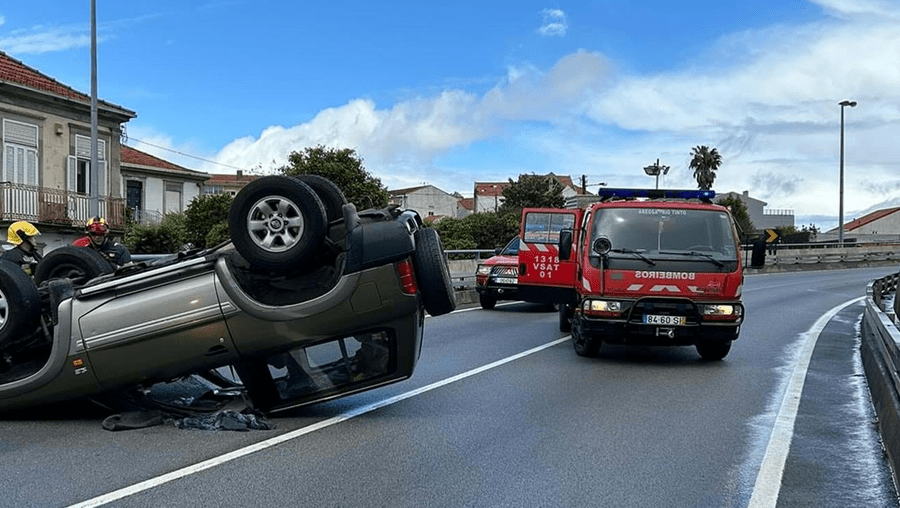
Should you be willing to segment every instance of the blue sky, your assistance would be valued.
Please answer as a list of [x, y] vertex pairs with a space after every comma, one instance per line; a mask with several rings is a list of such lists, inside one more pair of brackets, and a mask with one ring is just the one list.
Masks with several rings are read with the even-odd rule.
[[[189, 168], [214, 173], [232, 173], [238, 168], [266, 173], [283, 164], [291, 151], [318, 145], [356, 149], [369, 171], [391, 189], [427, 184], [471, 197], [475, 181], [505, 181], [524, 173], [569, 175], [612, 186], [653, 187], [641, 168], [657, 160], [671, 167], [660, 186], [695, 188], [688, 164], [692, 146], [715, 146], [724, 158], [714, 188], [720, 192], [745, 191], [776, 209], [794, 209], [798, 226], [813, 223], [825, 229], [838, 225], [840, 101], [848, 98], [860, 104], [845, 111], [845, 222], [875, 208], [900, 205], [900, 99], [900, 3], [896, 0], [762, 0], [757, 2], [612, 0], [608, 1], [395, 2], [199, 1], [116, 2], [97, 0], [99, 98], [138, 112], [126, 126], [130, 145]], [[0, 4], [0, 50], [79, 91], [90, 93], [90, 1], [43, 0]]]

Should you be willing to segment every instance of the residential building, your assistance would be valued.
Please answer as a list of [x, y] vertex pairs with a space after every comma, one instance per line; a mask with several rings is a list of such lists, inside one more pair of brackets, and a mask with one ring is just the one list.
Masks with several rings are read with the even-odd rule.
[[202, 191], [205, 194], [213, 194], [228, 193], [233, 197], [246, 185], [260, 176], [254, 175], [245, 175], [242, 170], [237, 170], [235, 174], [211, 174], [209, 179], [204, 183]]
[[158, 224], [164, 214], [184, 211], [191, 201], [200, 194], [205, 182], [211, 177], [208, 173], [188, 169], [123, 144], [121, 148], [121, 171], [125, 186], [126, 204], [131, 213], [132, 220], [145, 225]]
[[402, 189], [388, 190], [390, 202], [404, 208], [416, 210], [423, 219], [430, 222], [446, 217], [458, 217], [460, 213], [459, 196], [452, 195], [432, 185], [420, 186]]
[[91, 169], [91, 97], [68, 86], [5, 54], [0, 51], [0, 132], [3, 154], [0, 178], [0, 227], [4, 229], [15, 220], [29, 220], [42, 231], [41, 241], [46, 249], [66, 244], [83, 231], [84, 225], [91, 215], [92, 201], [90, 194], [91, 172], [96, 172], [99, 189], [97, 200], [99, 212], [114, 231], [121, 230], [125, 220], [124, 184], [120, 170], [120, 139], [126, 122], [137, 116], [135, 112], [103, 100], [97, 101], [97, 121], [98, 127], [97, 150], [98, 168]]
[[[485, 212], [493, 212], [498, 211], [503, 202], [503, 190], [511, 185], [511, 181], [505, 182], [475, 182], [474, 193], [474, 212], [478, 213]], [[543, 176], [547, 177], [561, 185], [563, 198], [567, 199], [571, 197], [584, 194], [588, 194], [581, 187], [574, 185], [570, 176], [566, 176], [556, 175], [552, 172]]]
[[[854, 220], [844, 223], [844, 233], [845, 241], [850, 239], [847, 235], [851, 235], [853, 240], [858, 242], [881, 241], [895, 241], [900, 238], [900, 207], [892, 207], [874, 211]], [[838, 239], [838, 228], [836, 227], [819, 236], [823, 240]]]
[[738, 199], [743, 202], [747, 210], [749, 218], [756, 230], [774, 229], [788, 226], [793, 227], [795, 224], [794, 211], [789, 209], [769, 209], [766, 202], [750, 197], [748, 191], [743, 191], [743, 193], [729, 192], [716, 195], [716, 200], [730, 197]]

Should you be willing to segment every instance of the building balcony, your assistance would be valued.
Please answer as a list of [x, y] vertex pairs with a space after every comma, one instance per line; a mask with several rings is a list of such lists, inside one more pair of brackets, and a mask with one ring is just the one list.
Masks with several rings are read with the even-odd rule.
[[[81, 228], [92, 215], [90, 211], [91, 197], [86, 194], [55, 189], [16, 184], [8, 182], [0, 182], [0, 221], [11, 221], [24, 220], [37, 224], [48, 224]], [[123, 230], [125, 222], [125, 199], [108, 196], [99, 196], [99, 214], [104, 218], [111, 229]]]

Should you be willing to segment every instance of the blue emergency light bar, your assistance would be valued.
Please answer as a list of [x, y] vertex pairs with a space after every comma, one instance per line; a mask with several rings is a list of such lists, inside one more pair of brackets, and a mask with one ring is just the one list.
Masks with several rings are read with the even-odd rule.
[[708, 202], [715, 197], [715, 191], [709, 190], [650, 189], [599, 188], [596, 195], [604, 200], [616, 198], [627, 199], [643, 198], [656, 199], [697, 199]]

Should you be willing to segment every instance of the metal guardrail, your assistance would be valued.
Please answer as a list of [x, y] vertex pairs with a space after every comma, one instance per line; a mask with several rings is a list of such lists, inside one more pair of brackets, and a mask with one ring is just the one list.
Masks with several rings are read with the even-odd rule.
[[[866, 306], [861, 326], [861, 357], [873, 403], [877, 415], [883, 443], [893, 470], [896, 482], [900, 464], [900, 370], [900, 330], [896, 324], [897, 296], [897, 289], [900, 273], [896, 273], [875, 280], [868, 284], [866, 292]], [[889, 300], [893, 300], [890, 311], [886, 309]]]

